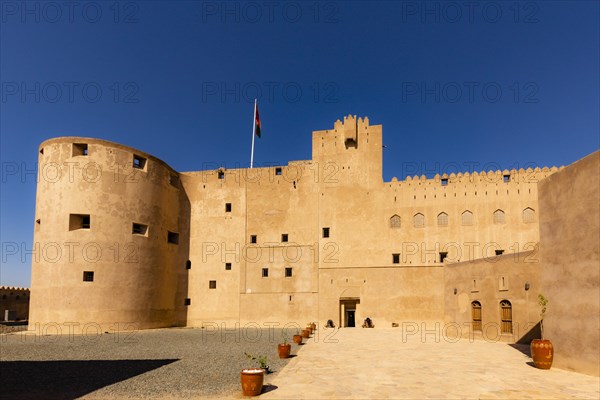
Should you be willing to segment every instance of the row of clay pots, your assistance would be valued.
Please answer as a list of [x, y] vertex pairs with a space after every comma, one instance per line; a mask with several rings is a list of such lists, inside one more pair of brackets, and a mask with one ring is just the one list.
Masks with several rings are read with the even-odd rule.
[[[254, 369], [245, 369], [241, 371], [241, 383], [244, 396], [258, 396], [262, 391], [265, 369], [256, 368]], [[312, 323], [307, 329], [303, 330], [301, 335], [294, 335], [293, 338], [294, 343], [298, 345], [302, 344], [303, 338], [308, 338], [316, 328], [316, 324]], [[289, 358], [291, 351], [291, 344], [287, 343], [278, 344], [278, 354], [281, 359]]]

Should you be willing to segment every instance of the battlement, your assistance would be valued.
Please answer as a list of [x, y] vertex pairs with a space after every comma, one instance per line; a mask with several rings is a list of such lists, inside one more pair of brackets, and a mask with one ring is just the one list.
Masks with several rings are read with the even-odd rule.
[[562, 170], [564, 166], [557, 167], [553, 166], [549, 167], [524, 168], [507, 170], [485, 171], [464, 172], [452, 173], [437, 174], [432, 178], [428, 178], [424, 175], [407, 176], [404, 180], [399, 180], [394, 176], [389, 183], [397, 183], [399, 184], [406, 183], [410, 186], [414, 183], [418, 184], [435, 183], [443, 185], [461, 183], [484, 183], [488, 184], [499, 183], [536, 183], [540, 180], [558, 171]]
[[0, 286], [0, 292], [3, 292], [7, 291], [12, 292], [27, 293], [31, 290], [28, 288], [20, 287], [4, 286]]

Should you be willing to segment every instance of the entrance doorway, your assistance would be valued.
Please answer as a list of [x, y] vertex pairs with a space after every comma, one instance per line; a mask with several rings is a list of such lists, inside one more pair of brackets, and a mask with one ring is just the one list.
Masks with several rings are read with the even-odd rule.
[[355, 310], [346, 310], [346, 326], [349, 327], [355, 327]]
[[356, 327], [357, 305], [361, 303], [359, 298], [341, 298], [339, 307], [340, 315], [340, 320], [339, 327]]

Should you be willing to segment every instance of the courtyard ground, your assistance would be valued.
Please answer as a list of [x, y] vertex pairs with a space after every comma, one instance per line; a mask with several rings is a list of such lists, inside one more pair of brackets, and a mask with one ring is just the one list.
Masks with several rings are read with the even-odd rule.
[[514, 347], [505, 343], [462, 340], [454, 342], [432, 334], [423, 337], [419, 334], [403, 336], [400, 328], [321, 330], [303, 346], [292, 345], [292, 353], [298, 355], [288, 360], [278, 360], [276, 346], [281, 340], [281, 330], [253, 329], [218, 331], [185, 328], [112, 333], [99, 335], [43, 335], [31, 331], [0, 335], [0, 398], [42, 399], [184, 398], [216, 397], [242, 399], [238, 371], [253, 364], [243, 353], [267, 354], [274, 373], [265, 377], [266, 387], [260, 399], [448, 399], [533, 399], [600, 398], [600, 378], [558, 369], [540, 370], [533, 367], [525, 347]]

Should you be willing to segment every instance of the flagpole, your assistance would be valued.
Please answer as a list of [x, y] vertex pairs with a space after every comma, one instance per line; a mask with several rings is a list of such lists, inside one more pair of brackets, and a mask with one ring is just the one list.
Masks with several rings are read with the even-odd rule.
[[254, 147], [255, 134], [256, 124], [256, 117], [257, 103], [257, 99], [255, 98], [254, 110], [253, 121], [252, 140], [251, 154], [250, 167], [251, 168], [253, 168]]

